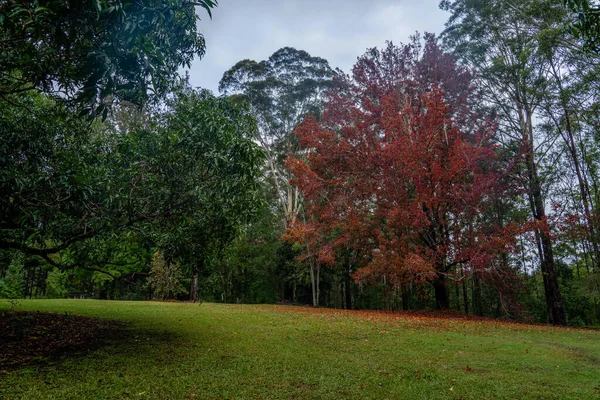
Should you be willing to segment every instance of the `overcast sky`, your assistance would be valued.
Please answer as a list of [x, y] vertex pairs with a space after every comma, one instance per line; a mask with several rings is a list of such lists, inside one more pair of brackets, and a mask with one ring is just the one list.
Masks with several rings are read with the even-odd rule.
[[363, 54], [367, 48], [383, 46], [388, 39], [395, 43], [408, 42], [408, 37], [416, 31], [440, 33], [449, 14], [438, 9], [439, 0], [265, 0], [219, 0], [219, 7], [214, 10], [212, 21], [203, 11], [199, 27], [206, 40], [206, 54], [202, 60], [195, 60], [189, 72], [192, 85], [210, 89], [216, 93], [219, 80], [225, 71], [242, 59], [264, 60], [280, 48], [288, 46], [304, 50], [312, 55], [327, 59], [332, 67], [349, 72], [357, 57]]

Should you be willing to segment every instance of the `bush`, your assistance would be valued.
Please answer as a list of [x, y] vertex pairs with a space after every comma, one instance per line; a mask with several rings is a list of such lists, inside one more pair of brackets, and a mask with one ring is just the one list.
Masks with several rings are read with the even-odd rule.
[[54, 268], [48, 275], [46, 281], [47, 289], [46, 293], [48, 297], [55, 298], [64, 298], [68, 291], [66, 287], [68, 276], [67, 271], [61, 271], [57, 268]]
[[586, 325], [582, 318], [578, 316], [575, 317], [569, 320], [568, 325], [574, 327], [585, 327]]
[[182, 275], [178, 263], [167, 261], [160, 252], [155, 252], [153, 259], [150, 274], [147, 282], [150, 286], [152, 290], [154, 298], [163, 300], [176, 298], [178, 294], [187, 292], [181, 283]]
[[15, 299], [23, 297], [24, 285], [24, 257], [22, 253], [15, 253], [12, 259], [5, 276], [4, 279], [0, 280], [0, 297], [3, 298]]

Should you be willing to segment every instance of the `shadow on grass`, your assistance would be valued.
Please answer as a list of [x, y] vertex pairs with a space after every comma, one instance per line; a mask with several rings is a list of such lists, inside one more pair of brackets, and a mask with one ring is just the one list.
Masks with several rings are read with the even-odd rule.
[[102, 349], [115, 352], [122, 356], [139, 356], [141, 347], [161, 347], [165, 343], [179, 342], [177, 335], [166, 330], [160, 331], [135, 328], [123, 322], [82, 316], [65, 313], [30, 312], [1, 310], [0, 315], [0, 370], [5, 372], [33, 366], [40, 367], [59, 364], [67, 360], [73, 360], [84, 357]]

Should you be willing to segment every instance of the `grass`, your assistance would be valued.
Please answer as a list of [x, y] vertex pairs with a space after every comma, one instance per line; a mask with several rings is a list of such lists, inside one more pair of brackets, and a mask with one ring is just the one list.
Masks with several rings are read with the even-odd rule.
[[[11, 399], [310, 399], [600, 399], [600, 331], [595, 331], [451, 318], [436, 318], [422, 314], [355, 312], [282, 306], [267, 306], [77, 300], [29, 300], [19, 302], [18, 309], [58, 312], [121, 320], [129, 324], [127, 339], [89, 353], [0, 372], [0, 399]], [[9, 302], [0, 302], [0, 309], [11, 308]]]

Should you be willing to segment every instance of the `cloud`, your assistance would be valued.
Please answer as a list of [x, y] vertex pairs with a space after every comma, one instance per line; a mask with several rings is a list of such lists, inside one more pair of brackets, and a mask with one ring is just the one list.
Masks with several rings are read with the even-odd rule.
[[221, 0], [211, 19], [205, 14], [198, 28], [205, 36], [207, 47], [205, 58], [195, 61], [189, 71], [192, 85], [206, 88], [215, 91], [222, 74], [237, 62], [244, 59], [264, 60], [281, 47], [288, 46], [305, 50], [312, 55], [327, 59], [332, 67], [337, 67], [349, 72], [357, 57], [363, 54], [367, 48], [384, 46], [386, 40], [397, 42], [408, 42], [408, 37], [416, 31], [440, 33], [448, 14], [438, 9], [438, 0], [405, 1], [381, 0], [364, 1], [356, 0], [251, 0]]

